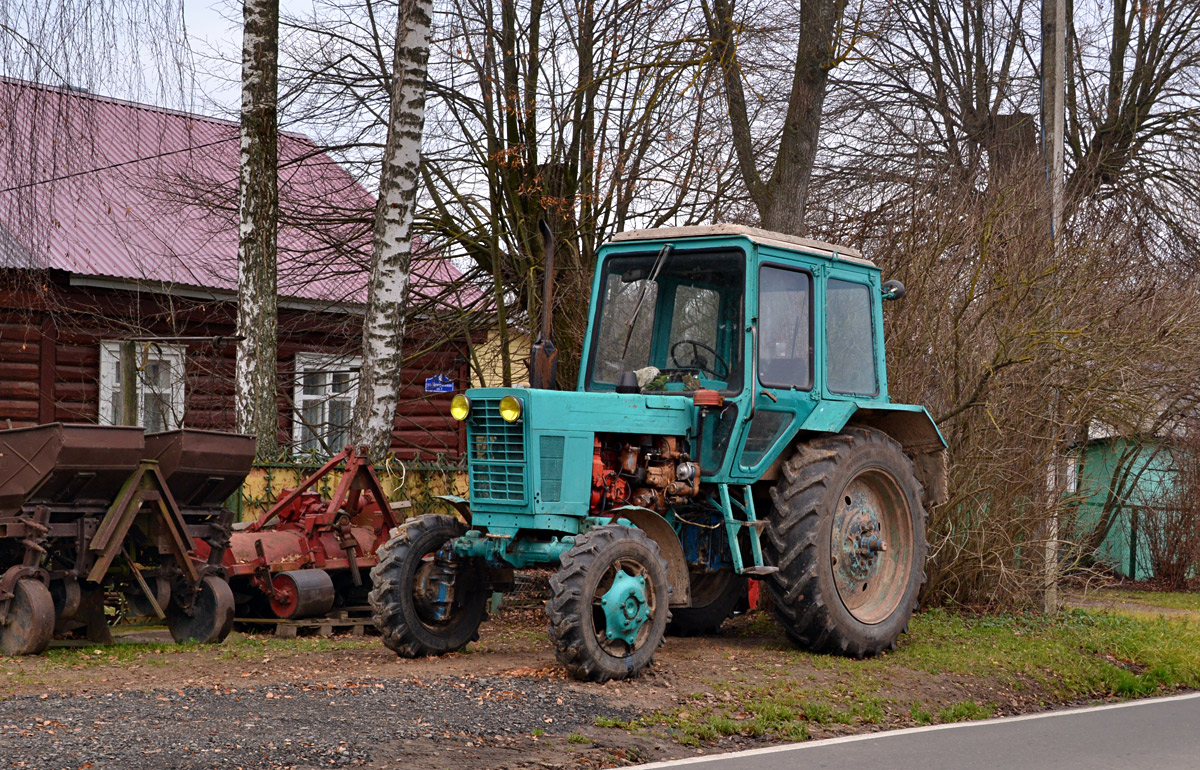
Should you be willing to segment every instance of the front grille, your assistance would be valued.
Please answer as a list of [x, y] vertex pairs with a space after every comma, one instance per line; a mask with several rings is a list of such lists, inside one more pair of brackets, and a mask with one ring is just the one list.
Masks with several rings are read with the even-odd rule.
[[506, 423], [498, 412], [499, 398], [480, 398], [473, 403], [468, 424], [468, 449], [470, 493], [472, 500], [485, 500], [510, 503], [524, 503], [526, 499], [525, 482], [525, 458], [522, 423]]

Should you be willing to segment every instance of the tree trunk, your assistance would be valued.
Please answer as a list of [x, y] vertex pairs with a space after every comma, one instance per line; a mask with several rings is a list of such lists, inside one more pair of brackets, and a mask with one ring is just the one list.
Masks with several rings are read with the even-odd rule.
[[278, 453], [277, 358], [277, 230], [278, 224], [277, 127], [278, 0], [245, 0], [244, 11], [239, 207], [238, 294], [237, 326], [239, 337], [236, 365], [236, 418], [238, 430], [255, 436], [257, 457], [272, 458]]
[[705, 17], [713, 43], [713, 54], [721, 69], [732, 141], [743, 182], [758, 211], [762, 227], [791, 234], [807, 234], [804, 216], [816, 153], [829, 72], [836, 64], [834, 49], [839, 26], [846, 7], [846, 0], [802, 0], [800, 11], [801, 30], [797, 44], [787, 110], [770, 176], [764, 179], [757, 162], [762, 152], [757, 145], [742, 79], [742, 64], [738, 56], [738, 23], [734, 18], [734, 0], [713, 0], [711, 6], [704, 2]]
[[373, 241], [372, 264], [363, 334], [363, 361], [353, 425], [355, 443], [367, 446], [372, 457], [383, 457], [390, 447], [401, 383], [405, 318], [412, 252], [411, 237], [424, 117], [425, 91], [432, 9], [432, 0], [400, 0], [393, 65], [389, 126], [382, 165]]

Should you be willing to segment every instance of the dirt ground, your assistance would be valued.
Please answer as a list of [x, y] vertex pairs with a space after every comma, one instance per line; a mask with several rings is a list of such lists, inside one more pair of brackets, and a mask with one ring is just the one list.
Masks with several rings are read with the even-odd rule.
[[[104, 732], [88, 726], [97, 713], [140, 714], [141, 702], [170, 703], [175, 733], [189, 732], [180, 722], [210, 727], [213, 740], [221, 739], [220, 715], [242, 713], [243, 695], [280, 724], [246, 722], [246, 730], [233, 730], [226, 743], [208, 748], [155, 742], [166, 725], [159, 716], [128, 717], [129, 735], [147, 733], [130, 744], [130, 751], [167, 752], [173, 767], [312, 767], [338, 765], [432, 769], [460, 763], [477, 768], [609, 767], [766, 745], [774, 741], [737, 735], [704, 742], [700, 748], [682, 745], [670, 728], [625, 729], [596, 726], [596, 716], [622, 720], [726, 697], [716, 684], [733, 681], [743, 686], [769, 687], [774, 680], [802, 678], [807, 686], [838, 692], [839, 669], [803, 662], [760, 612], [731, 620], [719, 637], [667, 639], [650, 670], [636, 681], [593, 684], [568, 680], [546, 640], [541, 608], [507, 609], [482, 627], [480, 640], [464, 652], [421, 661], [400, 659], [371, 637], [302, 641], [296, 645], [242, 637], [220, 646], [184, 649], [148, 647], [86, 648], [40, 657], [0, 661], [0, 766], [138, 769], [143, 766], [122, 752], [98, 762], [87, 747], [105, 746]], [[905, 704], [918, 701], [931, 708], [972, 700], [999, 704], [1000, 714], [1044, 709], [1037, 691], [1008, 692], [985, 675], [958, 678], [901, 669], [874, 684], [887, 713], [872, 723], [833, 724], [813, 728], [811, 738], [913, 725]], [[262, 733], [308, 722], [320, 735], [298, 754]], [[229, 765], [217, 755], [250, 745], [262, 756]], [[498, 715], [496, 703], [521, 701], [510, 716]], [[163, 638], [160, 630], [125, 638], [144, 641]], [[400, 701], [377, 702], [380, 692], [401, 693]], [[47, 731], [56, 736], [43, 756], [39, 747]], [[320, 726], [335, 715], [342, 722]], [[245, 717], [229, 716], [232, 726]]]

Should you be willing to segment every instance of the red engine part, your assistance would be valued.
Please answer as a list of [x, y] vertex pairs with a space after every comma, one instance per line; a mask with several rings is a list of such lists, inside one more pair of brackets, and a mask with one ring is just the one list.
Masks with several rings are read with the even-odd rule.
[[598, 435], [594, 442], [592, 490], [590, 504], [591, 515], [600, 515], [617, 506], [629, 504], [662, 512], [669, 506], [698, 495], [700, 469], [689, 457], [678, 438], [669, 436], [612, 436]]
[[603, 447], [598, 437], [594, 444], [593, 467], [593, 484], [590, 505], [591, 512], [597, 513], [627, 500], [630, 492], [628, 483], [620, 475], [621, 470], [617, 452]]
[[[295, 489], [287, 490], [273, 507], [245, 529], [233, 533], [223, 563], [231, 581], [249, 585], [266, 595], [275, 614], [289, 619], [325, 614], [334, 602], [333, 575], [348, 574], [353, 585], [363, 585], [363, 573], [376, 565], [376, 549], [385, 542], [397, 521], [381, 485], [367, 457], [348, 446]], [[345, 466], [333, 497], [327, 501], [311, 489], [344, 461]], [[197, 556], [205, 557], [206, 544], [196, 541]]]

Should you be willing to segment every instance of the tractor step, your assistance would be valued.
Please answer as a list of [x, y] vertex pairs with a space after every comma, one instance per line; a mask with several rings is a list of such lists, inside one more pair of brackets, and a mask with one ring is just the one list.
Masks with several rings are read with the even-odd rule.
[[742, 526], [760, 530], [766, 527], [768, 523], [766, 520], [756, 520], [752, 521], [744, 521], [740, 522]]
[[773, 574], [779, 571], [779, 568], [774, 566], [753, 566], [743, 568], [740, 572], [740, 574], [758, 577], [759, 576], [764, 576]]

